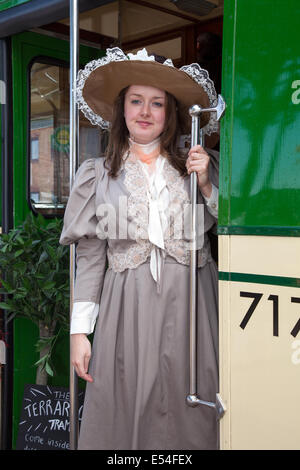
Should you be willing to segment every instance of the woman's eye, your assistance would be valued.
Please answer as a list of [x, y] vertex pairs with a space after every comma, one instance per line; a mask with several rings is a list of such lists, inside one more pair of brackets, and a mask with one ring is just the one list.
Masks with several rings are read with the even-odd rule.
[[164, 105], [160, 102], [154, 102], [153, 105], [157, 107], [161, 107]]
[[140, 100], [136, 99], [135, 99], [131, 101], [131, 104], [139, 104], [140, 102]]

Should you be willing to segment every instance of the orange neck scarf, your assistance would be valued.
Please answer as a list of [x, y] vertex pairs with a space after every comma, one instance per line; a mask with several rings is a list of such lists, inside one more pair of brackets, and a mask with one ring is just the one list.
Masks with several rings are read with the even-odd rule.
[[147, 144], [139, 144], [135, 142], [131, 139], [129, 139], [130, 145], [130, 153], [142, 162], [150, 166], [156, 161], [161, 152], [160, 145], [160, 140], [159, 138]]

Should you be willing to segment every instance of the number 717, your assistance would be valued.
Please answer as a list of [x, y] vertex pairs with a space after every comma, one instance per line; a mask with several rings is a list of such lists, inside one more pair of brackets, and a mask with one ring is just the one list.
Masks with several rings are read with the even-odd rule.
[[[240, 325], [241, 329], [245, 329], [258, 304], [263, 296], [262, 293], [249, 292], [241, 291], [240, 293], [240, 297], [244, 297], [253, 298], [253, 300]], [[273, 302], [273, 336], [279, 336], [279, 299], [278, 295], [271, 294], [267, 299]], [[300, 318], [293, 328], [290, 333], [295, 338], [300, 330]], [[291, 303], [300, 303], [300, 297], [291, 297]]]

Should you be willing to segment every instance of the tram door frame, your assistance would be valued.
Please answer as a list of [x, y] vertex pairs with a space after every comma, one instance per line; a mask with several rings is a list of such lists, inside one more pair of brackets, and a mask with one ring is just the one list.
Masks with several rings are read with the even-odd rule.
[[[27, 198], [29, 177], [28, 173], [28, 121], [29, 117], [28, 106], [30, 82], [29, 84], [30, 75], [28, 69], [34, 58], [44, 60], [48, 58], [50, 62], [57, 61], [57, 65], [69, 65], [70, 51], [69, 41], [52, 37], [34, 32], [23, 32], [12, 37], [12, 69], [13, 91], [13, 133], [14, 137], [13, 156], [13, 200], [14, 226], [21, 224], [31, 210]], [[37, 327], [27, 320], [18, 318], [13, 321], [14, 338], [13, 391], [13, 448], [16, 440], [24, 388], [25, 383], [35, 383], [35, 369], [33, 365], [38, 358], [32, 347], [38, 337]], [[67, 358], [65, 373], [58, 377], [50, 380], [52, 385], [69, 387], [69, 335], [67, 334], [63, 342]], [[80, 44], [79, 55], [80, 63], [84, 64], [103, 55], [103, 50], [86, 46]], [[65, 356], [61, 354], [60, 360]], [[26, 348], [26, 344], [31, 346]]]

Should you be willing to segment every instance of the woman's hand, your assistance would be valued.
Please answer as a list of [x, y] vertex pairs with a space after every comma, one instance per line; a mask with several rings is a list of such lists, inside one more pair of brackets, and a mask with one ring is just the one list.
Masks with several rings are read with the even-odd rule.
[[198, 185], [203, 195], [208, 198], [210, 197], [212, 190], [212, 186], [209, 177], [209, 170], [208, 172], [210, 157], [201, 145], [196, 145], [191, 148], [188, 154], [188, 157], [186, 163], [186, 167], [189, 175], [192, 171], [196, 171], [197, 175]]
[[93, 379], [89, 373], [88, 375], [88, 368], [91, 355], [91, 345], [86, 335], [81, 333], [79, 334], [73, 334], [70, 336], [71, 348], [71, 362], [75, 369], [77, 375], [88, 382], [93, 382]]

